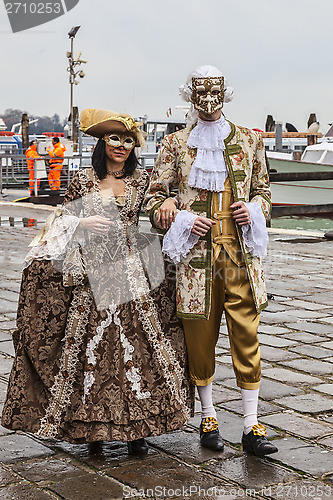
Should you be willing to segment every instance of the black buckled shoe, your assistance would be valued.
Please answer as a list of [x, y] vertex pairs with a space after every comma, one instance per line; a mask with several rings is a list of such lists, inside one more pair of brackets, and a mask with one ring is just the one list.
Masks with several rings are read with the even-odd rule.
[[243, 433], [242, 440], [243, 451], [261, 457], [274, 453], [278, 452], [278, 449], [275, 445], [268, 441], [266, 437], [267, 433], [265, 428], [262, 424], [258, 424], [253, 426], [251, 431], [247, 434]]
[[127, 442], [128, 449], [128, 453], [131, 455], [141, 456], [142, 457], [147, 455], [148, 453], [148, 445], [144, 438], [141, 438], [136, 440], [130, 441]]
[[218, 429], [218, 423], [216, 419], [212, 417], [207, 417], [200, 423], [200, 444], [204, 447], [209, 449], [213, 451], [220, 451], [222, 452], [224, 448], [224, 444], [221, 436]]

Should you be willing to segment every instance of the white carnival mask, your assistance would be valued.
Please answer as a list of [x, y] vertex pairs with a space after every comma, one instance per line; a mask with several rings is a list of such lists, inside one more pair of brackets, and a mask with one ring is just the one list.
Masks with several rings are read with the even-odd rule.
[[118, 148], [122, 146], [127, 150], [132, 150], [135, 146], [135, 139], [131, 136], [116, 134], [106, 134], [103, 138], [106, 143], [111, 146], [115, 148]]
[[224, 93], [224, 77], [192, 77], [192, 102], [196, 110], [211, 114], [223, 107]]

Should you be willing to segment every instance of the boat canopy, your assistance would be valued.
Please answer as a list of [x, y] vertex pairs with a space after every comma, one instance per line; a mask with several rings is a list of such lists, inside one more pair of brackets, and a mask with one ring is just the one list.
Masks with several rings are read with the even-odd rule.
[[324, 164], [333, 165], [333, 142], [322, 142], [314, 145], [307, 146], [302, 155], [301, 161], [307, 162]]

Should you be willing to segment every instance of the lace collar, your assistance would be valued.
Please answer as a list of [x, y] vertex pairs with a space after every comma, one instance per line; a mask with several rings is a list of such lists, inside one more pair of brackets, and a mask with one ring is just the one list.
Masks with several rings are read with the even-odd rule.
[[220, 192], [224, 190], [224, 183], [228, 175], [228, 172], [223, 153], [225, 146], [224, 141], [230, 133], [231, 129], [230, 125], [222, 115], [221, 118], [213, 122], [204, 121], [199, 118], [196, 126], [192, 129], [187, 142], [188, 147], [193, 148], [197, 148], [197, 154], [190, 173], [189, 180], [189, 185], [198, 189], [203, 189]]

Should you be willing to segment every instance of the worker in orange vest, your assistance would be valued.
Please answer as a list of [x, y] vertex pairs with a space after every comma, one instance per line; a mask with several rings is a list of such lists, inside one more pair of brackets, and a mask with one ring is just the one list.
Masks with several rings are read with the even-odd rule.
[[51, 148], [47, 148], [47, 152], [51, 158], [49, 162], [49, 177], [48, 175], [49, 186], [51, 190], [60, 190], [60, 180], [61, 170], [63, 165], [64, 153], [66, 151], [66, 147], [61, 143], [58, 137], [52, 138], [53, 151], [51, 151]]
[[[37, 152], [37, 142], [38, 141], [34, 140], [29, 143], [29, 147], [26, 151], [27, 166], [29, 173], [29, 184], [30, 196], [34, 195], [34, 167], [35, 161], [33, 160], [40, 159], [41, 159]], [[40, 185], [40, 179], [37, 179], [37, 190], [39, 189]]]

